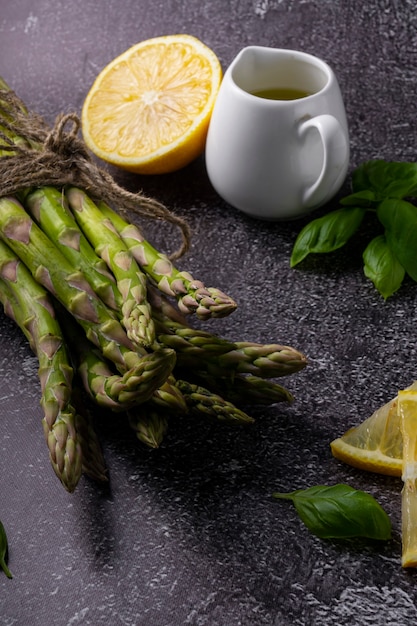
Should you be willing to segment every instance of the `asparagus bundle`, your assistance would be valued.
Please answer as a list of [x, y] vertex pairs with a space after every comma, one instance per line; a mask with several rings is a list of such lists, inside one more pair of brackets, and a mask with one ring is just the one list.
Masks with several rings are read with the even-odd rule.
[[[53, 130], [26, 108], [0, 77], [0, 295], [5, 313], [14, 319], [38, 357], [44, 430], [53, 468], [66, 489], [73, 492], [83, 471], [98, 480], [106, 480], [106, 471], [100, 449], [99, 436], [84, 408], [87, 396], [97, 418], [103, 409], [121, 419], [125, 417], [140, 441], [152, 448], [158, 447], [178, 414], [226, 421], [235, 424], [252, 424], [244, 405], [292, 402], [294, 396], [273, 378], [291, 375], [306, 367], [306, 358], [295, 348], [275, 343], [265, 345], [248, 341], [230, 341], [190, 324], [193, 315], [203, 322], [228, 315], [236, 310], [236, 301], [216, 287], [208, 287], [189, 272], [178, 269], [173, 260], [181, 254], [167, 256], [146, 240], [140, 226], [126, 217], [128, 211], [177, 224], [186, 234], [188, 227], [157, 202], [121, 189], [94, 165], [77, 133], [77, 117], [69, 116], [76, 125], [71, 132], [65, 132], [66, 119], [59, 118]], [[186, 240], [181, 252], [187, 249]]]

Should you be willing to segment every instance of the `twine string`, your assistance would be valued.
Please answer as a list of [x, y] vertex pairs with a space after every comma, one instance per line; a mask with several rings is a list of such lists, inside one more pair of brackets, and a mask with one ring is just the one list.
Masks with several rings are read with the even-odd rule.
[[179, 228], [182, 240], [180, 247], [169, 255], [172, 260], [179, 258], [189, 250], [191, 236], [190, 228], [186, 221], [176, 215], [160, 202], [141, 193], [133, 193], [120, 186], [109, 173], [94, 162], [84, 142], [79, 136], [81, 123], [77, 113], [60, 114], [51, 129], [38, 114], [27, 111], [24, 104], [12, 90], [1, 90], [0, 98], [0, 197], [13, 196], [23, 189], [48, 186], [63, 188], [70, 186], [80, 187], [95, 201], [103, 201], [122, 214], [132, 213], [141, 218], [165, 221]]

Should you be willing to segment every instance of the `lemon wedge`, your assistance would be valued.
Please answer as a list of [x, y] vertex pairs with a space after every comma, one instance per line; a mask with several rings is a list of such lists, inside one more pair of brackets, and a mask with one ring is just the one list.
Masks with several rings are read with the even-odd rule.
[[331, 442], [330, 447], [334, 457], [354, 467], [377, 473], [401, 477], [403, 482], [401, 510], [402, 532], [402, 567], [407, 568], [417, 567], [417, 381], [406, 389], [399, 391], [397, 396], [381, 407], [359, 425], [348, 430], [345, 434]]
[[[400, 477], [402, 473], [403, 453], [403, 439], [398, 411], [398, 395], [378, 409], [369, 417], [357, 426], [350, 429], [340, 437], [331, 442], [330, 447], [334, 457], [354, 467], [372, 472]], [[417, 380], [407, 390], [417, 390]]]
[[398, 414], [401, 426], [403, 444], [402, 481], [403, 479], [402, 502], [402, 567], [417, 567], [417, 390], [405, 390], [398, 393]]

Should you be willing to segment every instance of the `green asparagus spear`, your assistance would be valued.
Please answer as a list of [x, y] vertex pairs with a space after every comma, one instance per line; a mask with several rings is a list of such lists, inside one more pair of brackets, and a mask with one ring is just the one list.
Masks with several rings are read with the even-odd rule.
[[157, 390], [154, 393], [150, 400], [127, 411], [130, 426], [134, 430], [139, 441], [151, 448], [159, 448], [168, 429], [170, 418], [175, 415], [188, 413], [188, 405], [182, 392], [181, 392], [173, 375], [171, 375], [164, 384]]
[[144, 238], [140, 230], [136, 225], [126, 222], [123, 218], [104, 202], [100, 202], [98, 206], [106, 218], [110, 220], [143, 270], [158, 286], [163, 293], [177, 298], [179, 308], [184, 314], [195, 313], [202, 321], [214, 316], [218, 318], [229, 315], [235, 310], [237, 305], [233, 299], [216, 288], [208, 288], [200, 281], [194, 279], [190, 273], [178, 270], [166, 255], [158, 251], [148, 242]]
[[253, 423], [254, 419], [238, 408], [234, 405], [217, 394], [200, 385], [183, 380], [177, 380], [177, 386], [183, 394], [189, 408], [190, 413], [207, 415], [223, 421], [229, 421], [235, 423]]
[[108, 269], [106, 263], [97, 255], [80, 229], [69, 209], [64, 194], [54, 187], [45, 187], [37, 190], [22, 193], [24, 206], [41, 229], [54, 243], [72, 265], [74, 269], [80, 270], [84, 275], [95, 292], [112, 310], [119, 311], [122, 306], [122, 299], [113, 275]]
[[145, 404], [128, 411], [128, 417], [130, 426], [135, 432], [138, 439], [147, 446], [154, 449], [160, 446], [168, 428], [169, 419], [166, 411], [162, 411], [145, 403]]
[[228, 377], [212, 376], [206, 372], [202, 371], [188, 370], [183, 371], [179, 370], [178, 377], [202, 384], [223, 397], [227, 400], [237, 405], [262, 405], [266, 406], [281, 402], [293, 403], [295, 397], [285, 388], [274, 381], [250, 375], [234, 374]]
[[[77, 320], [84, 329], [87, 338], [95, 345], [100, 348], [104, 356], [113, 362], [121, 373], [140, 365], [141, 357], [149, 357], [145, 350], [133, 345], [114, 313], [95, 294], [81, 272], [74, 270], [69, 262], [30, 217], [15, 198], [0, 198], [0, 238], [6, 242], [28, 267], [35, 279], [45, 287]], [[175, 353], [172, 349], [163, 348], [157, 351], [159, 363], [165, 377], [170, 374], [175, 363]], [[160, 378], [156, 376], [154, 388], [160, 387]], [[153, 393], [152, 385], [148, 389], [149, 395]]]
[[154, 317], [157, 333], [157, 337], [159, 342], [176, 350], [183, 363], [187, 358], [194, 359], [217, 357], [228, 353], [236, 348], [236, 344], [203, 330], [194, 328], [169, 319], [163, 319], [155, 312]]
[[44, 412], [43, 423], [45, 437], [48, 444], [52, 467], [66, 489], [71, 492], [75, 489], [82, 472], [82, 452], [76, 429], [76, 412], [71, 403], [72, 381], [73, 373], [65, 343], [50, 300], [47, 293], [42, 286], [36, 283], [20, 259], [0, 240], [0, 297], [6, 313], [10, 313], [27, 338], [39, 362], [39, 375], [42, 393], [41, 404]]
[[[9, 276], [8, 280], [0, 279], [0, 298], [6, 314], [20, 326], [39, 360], [39, 374], [42, 392], [41, 405], [44, 410], [43, 426], [46, 439], [50, 447], [50, 457], [53, 468], [68, 491], [74, 491], [77, 481], [76, 477], [79, 470], [79, 461], [77, 457], [77, 470], [71, 472], [65, 465], [71, 454], [66, 454], [65, 447], [70, 445], [61, 435], [75, 431], [77, 442], [76, 451], [79, 444], [81, 451], [82, 471], [96, 480], [106, 480], [105, 465], [97, 437], [92, 427], [91, 418], [86, 412], [85, 403], [78, 399], [78, 390], [71, 385], [72, 379], [71, 367], [63, 338], [59, 339], [61, 331], [46, 290], [42, 295], [43, 288], [34, 282], [32, 276], [20, 266], [20, 276], [16, 283], [16, 289], [11, 288], [10, 281], [13, 271], [13, 258], [9, 250], [8, 254], [9, 260], [6, 268], [4, 262], [4, 242], [0, 242], [0, 263], [2, 270]], [[30, 309], [29, 314], [24, 320], [25, 303], [23, 299], [25, 293]], [[62, 429], [60, 423], [67, 420], [68, 424]], [[61, 443], [59, 451], [56, 446], [58, 439]], [[25, 286], [22, 285], [22, 273], [24, 274]], [[58, 351], [51, 354], [55, 344]], [[38, 336], [42, 331], [44, 327], [44, 336]], [[56, 437], [59, 430], [61, 437]], [[65, 478], [72, 474], [69, 479]]]
[[279, 344], [262, 344], [254, 342], [239, 342], [234, 342], [235, 349], [221, 355], [213, 358], [213, 371], [235, 371], [239, 373], [248, 373], [261, 378], [270, 378], [290, 375], [303, 369], [307, 363], [305, 356], [298, 351], [291, 347]]
[[[39, 369], [42, 392], [41, 402], [44, 412], [43, 424], [45, 437], [48, 445], [51, 464], [57, 476], [68, 491], [72, 493], [78, 483], [82, 470], [82, 453], [76, 425], [77, 415], [72, 405], [64, 400], [66, 382], [62, 380], [62, 371], [55, 369], [59, 366], [54, 363], [59, 359], [54, 354], [54, 358], [50, 359], [52, 375], [45, 379], [48, 369], [46, 365]], [[0, 280], [0, 301], [7, 297], [7, 287]], [[14, 310], [13, 318], [19, 323], [19, 310], [22, 306], [18, 303], [18, 308]], [[47, 422], [51, 420], [54, 414], [55, 418], [51, 428]], [[9, 297], [9, 303], [14, 301]], [[41, 362], [47, 360], [41, 358]], [[60, 381], [63, 386], [59, 387]], [[61, 409], [58, 405], [63, 405]]]
[[177, 363], [178, 367], [206, 373], [215, 377], [232, 379], [237, 373], [250, 374], [258, 378], [271, 378], [287, 376], [296, 373], [306, 366], [306, 361], [303, 355], [291, 347], [278, 344], [261, 344], [245, 342], [236, 342], [236, 348], [219, 356], [206, 353], [203, 348], [198, 358], [195, 352], [184, 350], [180, 351], [178, 345], [172, 340], [172, 336], [158, 335], [158, 339], [164, 346], [173, 348], [176, 344]]
[[122, 311], [122, 319], [129, 337], [135, 342], [150, 347], [155, 341], [155, 331], [150, 307], [147, 300], [147, 294], [146, 277], [109, 220], [103, 217], [103, 215], [86, 193], [80, 189], [73, 187], [67, 190], [66, 195], [73, 214], [81, 229], [94, 248], [96, 252], [107, 264], [116, 278], [117, 284], [123, 300]]

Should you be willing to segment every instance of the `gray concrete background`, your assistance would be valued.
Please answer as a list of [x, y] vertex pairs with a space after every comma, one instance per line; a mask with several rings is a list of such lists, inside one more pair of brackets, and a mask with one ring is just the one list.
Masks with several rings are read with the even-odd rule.
[[[362, 273], [361, 252], [372, 233], [369, 227], [339, 253], [309, 259], [298, 271], [289, 269], [289, 258], [295, 238], [306, 220], [271, 225], [250, 219], [223, 203], [209, 185], [202, 157], [180, 172], [160, 177], [137, 177], [110, 170], [121, 184], [159, 199], [190, 222], [193, 232], [192, 250], [177, 264], [237, 298], [239, 310], [227, 319], [211, 323], [209, 328], [230, 339], [288, 343], [305, 352], [311, 362], [306, 370], [283, 381], [296, 397], [294, 405], [249, 409], [257, 423], [248, 430], [184, 419], [173, 425], [161, 449], [152, 453], [140, 446], [122, 420], [100, 415], [100, 434], [110, 474], [110, 487], [103, 490], [84, 478], [73, 495], [65, 493], [50, 468], [42, 432], [36, 359], [11, 321], [0, 314], [0, 517], [9, 533], [12, 582], [0, 576], [0, 626], [45, 625], [244, 626], [415, 625], [417, 617], [416, 573], [401, 571], [400, 480], [359, 472], [332, 459], [329, 442], [362, 420], [416, 378], [416, 285], [409, 280], [385, 303]], [[27, 104], [52, 123], [59, 112], [79, 111], [96, 74], [117, 55], [140, 40], [159, 35], [183, 32], [198, 36], [217, 53], [225, 69], [243, 46], [255, 44], [297, 48], [323, 57], [336, 71], [344, 96], [351, 134], [351, 170], [367, 159], [414, 160], [416, 140], [417, 6], [413, 1], [361, 0], [226, 0], [108, 1], [17, 0], [0, 5], [0, 74]], [[394, 529], [392, 541], [385, 544], [322, 541], [309, 534], [291, 506], [271, 500], [272, 492], [340, 482], [371, 492], [390, 513]], [[168, 247], [170, 234], [150, 223], [146, 226], [149, 239]], [[337, 206], [337, 198], [317, 214]], [[340, 193], [349, 191], [349, 178]]]

